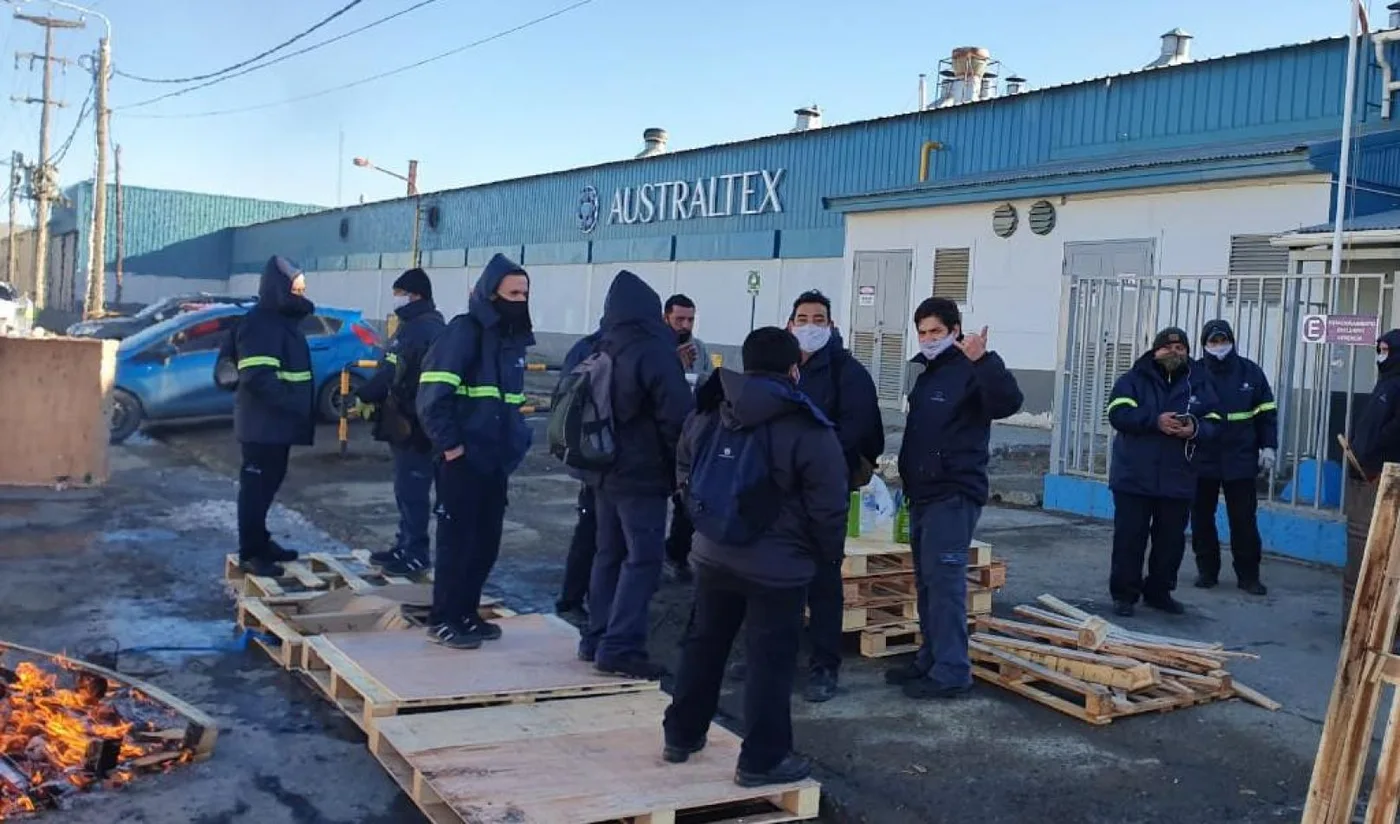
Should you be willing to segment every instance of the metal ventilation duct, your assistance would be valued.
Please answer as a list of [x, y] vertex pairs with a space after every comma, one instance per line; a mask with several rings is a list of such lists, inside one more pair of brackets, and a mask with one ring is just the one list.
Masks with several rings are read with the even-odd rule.
[[796, 123], [791, 132], [796, 133], [822, 128], [822, 114], [819, 106], [813, 104], [795, 110]]
[[662, 154], [667, 151], [668, 134], [665, 129], [653, 127], [644, 130], [644, 148], [635, 158], [644, 158]]
[[1179, 28], [1175, 28], [1161, 36], [1161, 51], [1158, 57], [1144, 68], [1157, 68], [1178, 65], [1191, 62], [1190, 45], [1193, 36]]

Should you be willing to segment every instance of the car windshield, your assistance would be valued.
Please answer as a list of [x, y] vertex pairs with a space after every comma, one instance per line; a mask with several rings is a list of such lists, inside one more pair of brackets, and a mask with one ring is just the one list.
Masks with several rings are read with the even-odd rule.
[[150, 304], [138, 311], [133, 317], [145, 320], [152, 318], [163, 311], [171, 309], [174, 304], [171, 299], [167, 299], [154, 303]]
[[187, 325], [201, 318], [219, 317], [225, 314], [236, 314], [236, 312], [201, 310], [203, 311], [182, 314], [153, 325], [121, 340], [118, 347], [118, 352], [123, 352], [142, 349], [151, 343], [168, 337]]

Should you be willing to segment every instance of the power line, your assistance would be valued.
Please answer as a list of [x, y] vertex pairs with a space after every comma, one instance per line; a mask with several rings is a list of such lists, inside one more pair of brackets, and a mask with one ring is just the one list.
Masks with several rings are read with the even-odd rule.
[[72, 130], [50, 161], [52, 165], [57, 166], [63, 161], [90, 110], [96, 86], [95, 82], [89, 89], [86, 97], [80, 109]]
[[441, 0], [422, 0], [414, 5], [332, 38], [317, 43], [266, 62], [215, 78], [199, 84], [127, 105], [117, 107], [113, 110], [124, 110], [146, 106], [170, 98], [179, 96], [254, 72], [302, 55], [310, 53], [437, 2]]
[[403, 73], [500, 39], [555, 18], [593, 2], [593, 0], [579, 0], [572, 4], [513, 27], [496, 33], [440, 54], [388, 71], [315, 92], [273, 102], [237, 108], [178, 114], [129, 114], [125, 117], [136, 119], [184, 119], [216, 116], [248, 112], [272, 108], [316, 98], [363, 85]]
[[220, 70], [200, 75], [181, 78], [152, 78], [126, 73], [117, 68], [113, 74], [141, 82], [163, 84], [177, 84], [201, 81], [220, 76], [244, 67], [285, 48], [295, 43], [331, 22], [361, 3], [364, 0], [351, 0], [347, 4], [329, 15], [317, 23], [287, 40], [250, 58]]

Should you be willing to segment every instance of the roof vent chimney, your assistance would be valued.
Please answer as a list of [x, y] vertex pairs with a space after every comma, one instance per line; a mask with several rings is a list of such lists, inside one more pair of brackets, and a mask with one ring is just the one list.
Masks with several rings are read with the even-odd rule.
[[1007, 78], [1005, 88], [1005, 95], [1013, 95], [1021, 93], [1025, 91], [1027, 84], [1027, 80], [1017, 75], [1013, 75]]
[[813, 104], [795, 110], [796, 124], [791, 131], [795, 133], [818, 129], [822, 128], [822, 116], [819, 106]]
[[1400, 28], [1400, 2], [1395, 2], [1388, 5], [1387, 7], [1390, 12], [1389, 19], [1389, 27], [1394, 28]]
[[665, 129], [653, 127], [645, 129], [643, 137], [645, 144], [643, 149], [635, 158], [645, 158], [665, 153], [667, 150], [668, 134]]
[[940, 92], [930, 108], [938, 108], [990, 98], [995, 95], [997, 62], [992, 60], [989, 50], [981, 47], [960, 47], [952, 50], [950, 57], [940, 61]]
[[1175, 28], [1161, 36], [1161, 51], [1159, 57], [1143, 68], [1157, 68], [1178, 65], [1191, 62], [1190, 45], [1193, 36], [1179, 28]]

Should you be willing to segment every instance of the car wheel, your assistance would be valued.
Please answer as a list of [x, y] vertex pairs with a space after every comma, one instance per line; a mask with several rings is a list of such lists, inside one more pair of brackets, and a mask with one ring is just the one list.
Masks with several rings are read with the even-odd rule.
[[[319, 416], [323, 422], [335, 422], [339, 420], [342, 402], [342, 397], [340, 391], [340, 376], [338, 372], [334, 377], [324, 383], [318, 394], [317, 411]], [[352, 393], [365, 383], [363, 379], [352, 373], [350, 377], [350, 387]]]
[[144, 417], [140, 402], [135, 396], [124, 390], [113, 389], [109, 404], [109, 443], [114, 444], [122, 443], [138, 430]]

